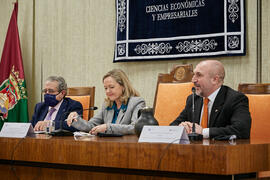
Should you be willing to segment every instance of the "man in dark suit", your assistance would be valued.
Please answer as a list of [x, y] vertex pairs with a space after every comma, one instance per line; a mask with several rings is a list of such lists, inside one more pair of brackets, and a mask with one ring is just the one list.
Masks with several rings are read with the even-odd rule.
[[31, 122], [33, 126], [35, 131], [44, 131], [48, 124], [54, 121], [55, 123], [55, 129], [59, 129], [60, 127], [60, 121], [62, 121], [62, 128], [71, 131], [76, 131], [76, 129], [72, 127], [67, 126], [67, 124], [64, 120], [68, 117], [69, 113], [69, 112], [73, 112], [76, 111], [80, 116], [82, 113], [83, 109], [81, 103], [72, 99], [65, 97], [67, 93], [67, 85], [63, 77], [51, 76], [45, 81], [44, 90], [43, 88], [44, 98], [44, 102], [39, 102], [41, 103], [36, 104], [34, 114], [33, 114]]
[[[228, 137], [235, 134], [238, 138], [250, 138], [251, 118], [249, 110], [248, 99], [245, 95], [228, 87], [223, 85], [223, 81], [225, 76], [225, 73], [223, 64], [215, 60], [207, 60], [201, 62], [196, 66], [192, 80], [193, 83], [196, 90], [196, 94], [194, 98], [195, 109], [194, 112], [195, 129], [196, 133], [201, 134], [206, 138]], [[175, 125], [184, 126], [188, 134], [192, 132], [192, 94], [187, 99], [185, 109], [180, 114], [175, 121], [174, 121], [169, 125]]]

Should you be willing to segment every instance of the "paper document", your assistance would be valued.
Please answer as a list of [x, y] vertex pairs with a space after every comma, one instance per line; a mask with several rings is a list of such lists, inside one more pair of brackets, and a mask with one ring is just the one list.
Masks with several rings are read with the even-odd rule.
[[44, 130], [42, 131], [34, 131], [35, 134], [45, 134], [47, 132]]
[[82, 132], [81, 132], [74, 132], [74, 134], [73, 132], [74, 136], [96, 136], [91, 134], [90, 133]]

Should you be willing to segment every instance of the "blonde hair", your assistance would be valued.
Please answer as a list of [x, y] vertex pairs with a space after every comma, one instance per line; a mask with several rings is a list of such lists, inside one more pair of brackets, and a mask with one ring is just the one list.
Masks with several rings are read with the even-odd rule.
[[[123, 104], [127, 104], [129, 97], [134, 96], [140, 96], [137, 90], [134, 89], [131, 84], [126, 74], [120, 69], [114, 69], [110, 71], [103, 76], [103, 83], [105, 78], [106, 79], [108, 77], [112, 77], [117, 83], [123, 87], [123, 92], [120, 98], [120, 100]], [[107, 106], [112, 107], [113, 103], [113, 101], [110, 101], [106, 96], [105, 101], [107, 105]]]

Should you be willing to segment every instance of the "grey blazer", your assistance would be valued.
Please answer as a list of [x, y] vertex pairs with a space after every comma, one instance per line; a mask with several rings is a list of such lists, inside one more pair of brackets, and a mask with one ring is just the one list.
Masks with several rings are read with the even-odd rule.
[[127, 109], [125, 111], [121, 109], [119, 113], [115, 124], [111, 124], [114, 114], [114, 110], [112, 109], [108, 109], [104, 102], [101, 110], [92, 118], [88, 121], [86, 121], [82, 119], [78, 119], [78, 121], [72, 123], [72, 126], [79, 130], [86, 132], [88, 132], [94, 127], [98, 125], [105, 124], [107, 124], [107, 129], [106, 133], [110, 133], [129, 134], [135, 134], [134, 127], [135, 123], [138, 119], [138, 111], [143, 108], [145, 107], [145, 102], [143, 98], [139, 97], [130, 97], [128, 103]]

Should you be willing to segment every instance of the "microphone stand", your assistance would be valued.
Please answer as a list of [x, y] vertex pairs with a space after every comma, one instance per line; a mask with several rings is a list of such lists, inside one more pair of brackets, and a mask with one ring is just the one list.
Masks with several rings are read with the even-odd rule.
[[192, 87], [192, 133], [188, 134], [189, 140], [192, 141], [198, 141], [203, 139], [203, 135], [196, 133], [195, 128], [195, 107], [194, 103], [195, 105], [194, 99], [195, 89], [196, 88]]

